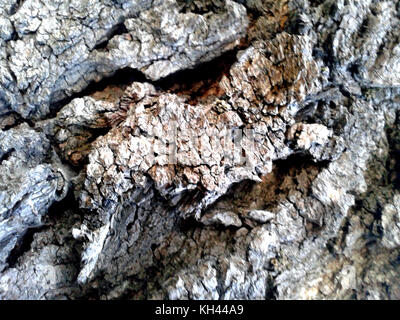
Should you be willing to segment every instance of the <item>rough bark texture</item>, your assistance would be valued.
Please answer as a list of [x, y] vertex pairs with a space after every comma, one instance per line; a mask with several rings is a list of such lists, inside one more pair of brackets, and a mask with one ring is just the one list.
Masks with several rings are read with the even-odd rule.
[[0, 10], [0, 299], [400, 299], [400, 1], [292, 0], [151, 0], [24, 0], [2, 0]]

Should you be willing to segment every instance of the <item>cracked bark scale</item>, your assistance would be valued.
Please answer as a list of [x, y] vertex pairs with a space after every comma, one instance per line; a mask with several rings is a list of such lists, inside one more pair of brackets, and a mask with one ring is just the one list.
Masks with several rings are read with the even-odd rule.
[[[170, 1], [122, 0], [59, 1], [5, 0], [0, 3], [0, 299], [42, 299], [85, 298], [108, 299], [325, 299], [400, 299], [399, 180], [400, 28], [398, 1], [218, 0]], [[229, 153], [237, 142], [231, 132], [241, 132], [240, 153]], [[176, 150], [174, 160], [166, 155], [169, 150]]]

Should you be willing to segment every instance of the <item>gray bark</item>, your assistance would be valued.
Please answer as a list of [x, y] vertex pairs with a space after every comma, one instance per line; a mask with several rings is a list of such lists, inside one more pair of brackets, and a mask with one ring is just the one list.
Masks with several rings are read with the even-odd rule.
[[0, 299], [400, 299], [400, 157], [400, 1], [219, 0], [167, 1], [110, 0], [26, 1], [8, 0], [0, 5]]

